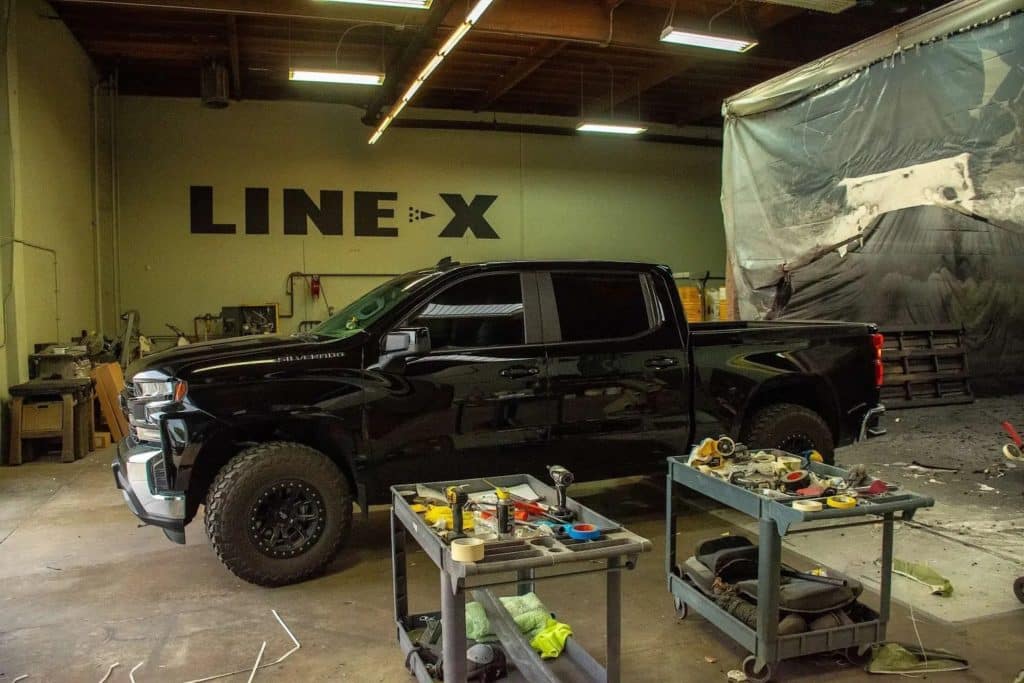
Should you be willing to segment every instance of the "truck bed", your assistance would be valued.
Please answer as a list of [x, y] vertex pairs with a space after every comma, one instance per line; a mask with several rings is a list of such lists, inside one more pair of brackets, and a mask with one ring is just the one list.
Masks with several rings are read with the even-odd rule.
[[736, 343], [738, 339], [744, 341], [792, 338], [798, 336], [808, 336], [819, 339], [837, 336], [866, 335], [877, 332], [875, 324], [817, 320], [772, 320], [770, 321], [722, 321], [689, 323], [689, 329], [694, 346], [704, 346], [717, 344]]

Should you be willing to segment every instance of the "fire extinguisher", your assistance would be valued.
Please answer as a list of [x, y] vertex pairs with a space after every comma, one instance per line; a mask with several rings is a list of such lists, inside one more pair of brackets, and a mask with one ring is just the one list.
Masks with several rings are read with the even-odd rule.
[[309, 285], [309, 290], [311, 298], [315, 301], [319, 299], [321, 292], [321, 287], [320, 276], [316, 275], [312, 275]]

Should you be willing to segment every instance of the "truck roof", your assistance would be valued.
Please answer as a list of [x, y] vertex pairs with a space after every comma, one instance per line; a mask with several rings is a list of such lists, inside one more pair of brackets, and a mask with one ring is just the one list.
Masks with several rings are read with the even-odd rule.
[[425, 269], [421, 272], [468, 270], [492, 270], [513, 268], [519, 270], [545, 270], [554, 268], [569, 270], [648, 270], [667, 267], [662, 265], [644, 262], [605, 260], [559, 259], [501, 260], [466, 263], [452, 262], [446, 263], [447, 259], [443, 259], [435, 267]]

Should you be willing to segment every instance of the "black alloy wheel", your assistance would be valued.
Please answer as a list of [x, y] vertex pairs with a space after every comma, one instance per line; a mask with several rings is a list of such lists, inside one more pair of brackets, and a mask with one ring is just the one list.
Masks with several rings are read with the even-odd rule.
[[324, 502], [318, 491], [307, 483], [295, 478], [275, 483], [262, 491], [253, 505], [249, 515], [250, 522], [249, 537], [262, 553], [276, 559], [295, 557], [307, 551], [320, 539], [325, 527], [325, 509]]

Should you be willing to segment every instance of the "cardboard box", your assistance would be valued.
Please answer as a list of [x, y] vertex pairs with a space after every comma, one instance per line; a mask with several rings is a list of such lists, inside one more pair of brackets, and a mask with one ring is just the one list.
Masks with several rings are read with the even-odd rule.
[[109, 447], [111, 444], [111, 434], [108, 432], [95, 432], [92, 441], [92, 450], [100, 450]]
[[120, 396], [126, 386], [121, 368], [117, 363], [107, 363], [96, 366], [92, 371], [91, 376], [95, 382], [97, 399], [100, 404], [101, 414], [110, 432], [111, 437], [119, 441], [125, 438], [128, 433], [128, 425], [126, 417], [121, 407]]

